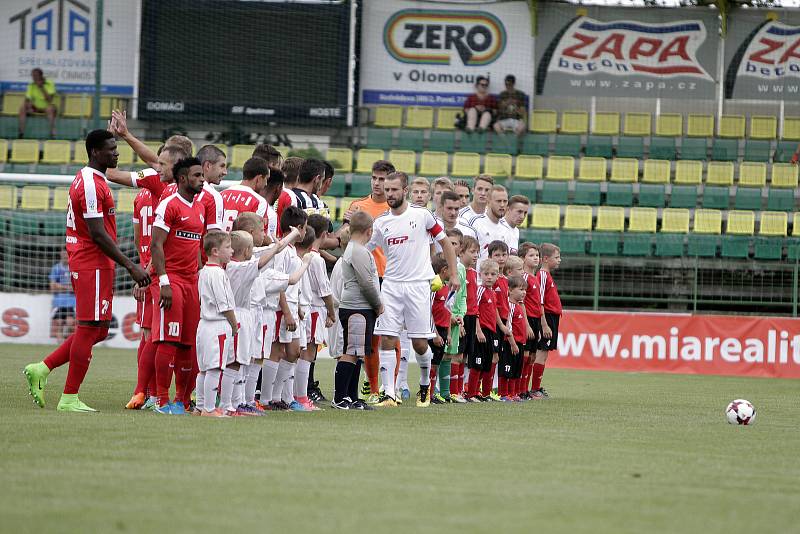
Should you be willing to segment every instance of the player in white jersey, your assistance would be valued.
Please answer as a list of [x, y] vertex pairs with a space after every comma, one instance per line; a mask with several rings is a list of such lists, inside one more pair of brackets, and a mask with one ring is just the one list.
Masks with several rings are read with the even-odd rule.
[[[451, 191], [443, 191], [440, 195], [435, 215], [436, 219], [445, 231], [453, 229], [459, 230], [463, 236], [468, 236], [477, 239], [477, 234], [474, 228], [458, 217], [459, 205], [459, 199], [457, 194]], [[436, 253], [441, 252], [441, 247], [436, 243]]]
[[509, 199], [504, 222], [508, 225], [507, 234], [505, 241], [509, 248], [509, 254], [516, 255], [519, 247], [519, 226], [524, 222], [527, 217], [530, 206], [530, 201], [527, 197], [520, 195], [514, 195]]
[[506, 212], [508, 201], [508, 197], [505, 187], [498, 185], [492, 186], [492, 188], [488, 205], [485, 213], [474, 217], [469, 223], [475, 230], [480, 247], [479, 263], [488, 257], [488, 245], [495, 240], [502, 240], [504, 243], [508, 235], [509, 227], [502, 220]]
[[493, 178], [488, 175], [478, 175], [475, 179], [472, 202], [459, 211], [459, 219], [464, 223], [468, 224], [470, 220], [476, 216], [484, 213], [489, 199], [489, 195], [494, 184]]
[[417, 406], [430, 405], [429, 388], [430, 359], [425, 356], [429, 351], [428, 340], [433, 331], [430, 303], [430, 282], [434, 276], [431, 266], [429, 236], [440, 242], [451, 273], [450, 286], [454, 291], [460, 287], [460, 281], [457, 275], [456, 255], [443, 230], [429, 211], [409, 204], [406, 200], [408, 185], [408, 176], [401, 172], [394, 172], [385, 179], [384, 190], [390, 210], [375, 220], [373, 236], [367, 246], [370, 250], [380, 246], [386, 254], [387, 262], [381, 289], [381, 295], [385, 310], [376, 323], [375, 334], [382, 336], [379, 356], [381, 377], [385, 390], [379, 406], [396, 406], [394, 375], [396, 364], [395, 348], [398, 338], [405, 325], [419, 364], [421, 375]]

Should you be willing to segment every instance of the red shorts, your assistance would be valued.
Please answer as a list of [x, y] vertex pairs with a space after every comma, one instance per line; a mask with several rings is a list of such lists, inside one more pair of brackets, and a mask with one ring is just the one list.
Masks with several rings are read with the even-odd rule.
[[193, 346], [196, 342], [196, 335], [200, 317], [200, 305], [197, 281], [191, 283], [179, 280], [171, 280], [170, 285], [172, 292], [172, 303], [169, 310], [162, 309], [158, 304], [160, 300], [160, 287], [151, 285], [151, 292], [153, 299], [153, 314], [151, 339], [155, 342], [161, 341], [178, 343]]
[[137, 316], [136, 323], [142, 328], [150, 329], [152, 325], [153, 304], [152, 295], [152, 290], [148, 290], [145, 294], [143, 301], [137, 301]]
[[110, 321], [112, 317], [112, 308], [114, 281], [115, 274], [113, 269], [98, 269], [96, 270], [80, 270], [71, 272], [71, 282], [76, 299], [75, 314], [77, 321]]

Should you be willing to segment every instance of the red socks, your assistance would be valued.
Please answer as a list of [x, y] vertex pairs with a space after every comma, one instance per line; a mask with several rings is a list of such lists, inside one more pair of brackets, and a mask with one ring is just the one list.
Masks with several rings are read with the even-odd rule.
[[471, 369], [469, 374], [467, 388], [467, 395], [471, 397], [478, 395], [479, 391], [479, 386], [481, 377], [483, 374], [482, 372], [476, 369]]
[[44, 359], [45, 365], [51, 370], [52, 370], [65, 364], [70, 360], [70, 352], [73, 341], [77, 332], [77, 326], [76, 328], [76, 333], [74, 333], [66, 339], [62, 343], [59, 347]]
[[483, 397], [487, 397], [491, 394], [493, 379], [495, 374], [497, 363], [492, 363], [490, 371], [486, 372], [481, 372], [481, 394]]
[[534, 391], [540, 388], [545, 367], [545, 364], [534, 363], [532, 366], [532, 383], [531, 390]]
[[88, 370], [92, 355], [91, 351], [93, 346], [97, 341], [103, 328], [83, 325], [77, 325], [74, 333], [56, 352], [60, 350], [71, 341], [69, 349], [69, 366], [64, 389], [64, 394], [77, 394]]
[[451, 363], [451, 370], [450, 393], [451, 397], [452, 396], [460, 394], [463, 391], [461, 386], [463, 378], [462, 371], [463, 364], [459, 363]]
[[157, 395], [159, 398], [159, 405], [162, 406], [169, 404], [169, 391], [172, 380], [173, 366], [177, 351], [177, 346], [164, 342], [158, 342], [155, 357], [155, 368]]
[[138, 358], [137, 383], [134, 393], [143, 393], [149, 389], [149, 395], [155, 395], [155, 385], [150, 389], [150, 384], [153, 380], [155, 373], [156, 345], [150, 341], [141, 340]]
[[176, 348], [174, 365], [176, 388], [175, 402], [183, 402], [183, 398], [187, 393], [187, 387], [189, 396], [194, 385], [193, 382], [190, 386], [190, 381], [192, 373], [191, 350], [189, 346], [180, 346]]

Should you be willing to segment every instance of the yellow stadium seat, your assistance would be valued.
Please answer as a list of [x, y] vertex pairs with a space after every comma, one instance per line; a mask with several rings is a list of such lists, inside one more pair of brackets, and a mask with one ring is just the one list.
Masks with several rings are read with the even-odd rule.
[[703, 164], [699, 161], [681, 160], [676, 162], [675, 177], [674, 184], [687, 185], [698, 185], [702, 183]]
[[381, 105], [376, 107], [374, 126], [378, 127], [399, 128], [402, 123], [403, 109], [401, 106], [391, 105]]
[[454, 176], [462, 177], [469, 176], [477, 176], [480, 172], [480, 155], [476, 153], [462, 152], [457, 152], [453, 154], [452, 174]]
[[718, 136], [722, 138], [735, 138], [740, 139], [745, 137], [745, 117], [742, 115], [722, 115], [720, 119]]
[[599, 231], [604, 231], [621, 232], [624, 230], [625, 220], [625, 211], [623, 207], [603, 206], [599, 206], [597, 212], [597, 221], [596, 219], [595, 229]]
[[579, 205], [568, 205], [566, 207], [563, 230], [592, 230], [592, 225], [593, 215], [591, 206]]
[[588, 113], [584, 111], [563, 111], [561, 119], [561, 124], [560, 133], [565, 134], [584, 134], [588, 132]]
[[628, 231], [635, 232], [644, 232], [655, 233], [657, 225], [657, 212], [656, 208], [642, 207], [635, 207], [630, 210], [628, 225]]
[[795, 236], [800, 236], [800, 212], [795, 212], [793, 215], [793, 228], [792, 235]]
[[25, 100], [25, 93], [7, 92], [2, 95], [2, 109], [0, 114], [5, 115], [18, 115], [20, 108]]
[[782, 135], [782, 139], [789, 140], [795, 140], [800, 141], [800, 117], [784, 117]]
[[13, 140], [11, 143], [11, 156], [9, 160], [12, 163], [36, 163], [39, 158], [39, 141], [33, 140]]
[[134, 200], [139, 191], [135, 189], [124, 188], [126, 189], [120, 189], [117, 194], [116, 207], [117, 213], [133, 213], [133, 208]]
[[515, 177], [525, 179], [539, 179], [543, 177], [544, 158], [540, 156], [526, 155], [521, 155], [516, 158], [516, 168]]
[[463, 112], [463, 108], [451, 107], [441, 107], [437, 109], [436, 124], [436, 129], [441, 130], [454, 130], [456, 118], [458, 114]]
[[448, 171], [448, 154], [444, 152], [427, 151], [422, 153], [419, 174], [423, 176], [440, 176], [447, 175]]
[[[353, 165], [353, 157], [352, 150], [348, 148], [328, 148], [326, 155], [326, 160], [332, 164], [336, 170], [344, 172], [351, 172]], [[236, 149], [238, 145], [234, 145], [233, 150], [234, 162], [236, 158]], [[250, 154], [252, 154], [252, 146], [250, 149]], [[382, 159], [382, 150], [380, 159]]]
[[63, 108], [61, 113], [63, 117], [74, 118], [87, 118], [92, 116], [92, 109], [93, 99], [92, 95], [86, 94], [68, 94], [64, 96], [63, 104]]
[[[395, 166], [396, 170], [410, 174], [416, 174], [416, 152], [409, 150], [391, 150], [389, 153], [389, 161]], [[370, 174], [371, 172], [371, 164], [370, 165]]]
[[536, 204], [533, 209], [531, 227], [539, 229], [558, 229], [560, 224], [560, 206], [556, 205], [540, 204]]
[[771, 140], [776, 138], [777, 134], [777, 118], [774, 116], [760, 116], [754, 115], [750, 117], [750, 139], [764, 139]]
[[662, 218], [661, 233], [688, 233], [689, 229], [689, 223], [690, 213], [688, 209], [667, 208], [662, 211]]
[[[372, 171], [372, 166], [376, 161], [384, 159], [384, 151], [380, 149], [362, 149], [358, 152], [355, 172], [359, 174], [370, 174]], [[333, 149], [329, 149], [328, 153], [329, 157], [327, 159], [331, 160], [330, 151]], [[335, 149], [343, 151], [345, 150], [349, 151], [351, 149]], [[346, 153], [342, 152], [342, 157], [346, 157]], [[350, 170], [342, 169], [345, 173]]]
[[123, 99], [113, 96], [101, 96], [99, 112], [101, 118], [110, 118], [112, 109], [125, 109], [126, 103]]
[[[229, 150], [228, 145], [220, 143], [217, 143], [212, 146], [214, 146], [220, 150], [225, 154], [226, 160], [229, 156]], [[251, 156], [252, 158], [252, 153]]]
[[553, 110], [538, 109], [532, 111], [532, 119], [529, 127], [531, 132], [536, 133], [555, 133], [557, 130], [557, 112]]
[[330, 216], [331, 220], [336, 221], [341, 221], [344, 210], [340, 209], [339, 200], [341, 200], [337, 197], [326, 196], [322, 196], [321, 199], [329, 208]]
[[693, 233], [714, 234], [720, 234], [721, 230], [722, 212], [718, 210], [708, 209], [696, 209], [694, 213], [694, 222]]
[[44, 211], [49, 210], [50, 190], [48, 186], [33, 186], [29, 185], [22, 188], [21, 201], [21, 209]]
[[[135, 160], [135, 154], [133, 150], [130, 146], [125, 143], [118, 143], [117, 147], [119, 155], [118, 163], [118, 167], [124, 167], [133, 165]], [[45, 155], [47, 151], [47, 145], [45, 142]]]
[[753, 235], [755, 226], [755, 214], [753, 211], [745, 210], [732, 210], [728, 212], [728, 216], [726, 228], [726, 233], [733, 235]]
[[617, 112], [596, 112], [594, 119], [594, 124], [591, 132], [596, 135], [608, 135], [615, 136], [619, 135], [620, 127], [620, 114]]
[[765, 163], [751, 162], [743, 162], [739, 167], [739, 177], [738, 186], [757, 187], [762, 187], [766, 185], [767, 166]]
[[[43, 147], [43, 154], [40, 162], [46, 164], [66, 164], [70, 162], [71, 144], [69, 141], [55, 140], [49, 140], [44, 142]], [[122, 165], [122, 151], [120, 150], [120, 157], [117, 165]], [[119, 145], [118, 150], [122, 148]]]
[[713, 137], [714, 133], [714, 115], [698, 114], [689, 114], [687, 120], [687, 136], [692, 137]]
[[647, 183], [666, 184], [670, 182], [671, 166], [670, 162], [666, 160], [649, 159], [644, 161], [644, 168], [642, 180], [643, 183]]
[[53, 194], [53, 200], [52, 205], [54, 210], [61, 211], [66, 211], [69, 201], [69, 187], [55, 187]]
[[625, 114], [624, 120], [623, 133], [624, 135], [635, 136], [649, 136], [651, 133], [651, 117], [650, 113], [638, 113], [630, 112]]
[[709, 185], [729, 186], [733, 185], [734, 167], [734, 162], [723, 162], [713, 161], [708, 163], [706, 182]]
[[433, 128], [434, 114], [433, 108], [428, 106], [412, 106], [406, 108], [406, 117], [405, 126], [406, 128], [429, 129]]
[[[230, 167], [236, 169], [241, 169], [246, 161], [251, 158], [255, 145], [244, 145], [238, 144], [231, 148]], [[327, 159], [331, 160], [329, 148]]]
[[610, 179], [613, 182], [619, 182], [632, 183], [638, 181], [638, 160], [631, 158], [616, 158], [612, 160], [612, 167]]
[[683, 116], [678, 113], [665, 113], [657, 116], [656, 119], [656, 135], [660, 136], [675, 137], [679, 137], [683, 135]]
[[606, 159], [601, 157], [584, 157], [580, 159], [578, 179], [582, 181], [605, 181], [607, 168]]
[[798, 185], [798, 166], [787, 163], [775, 163], [772, 167], [771, 186], [783, 188], [796, 188]]
[[8, 140], [4, 139], [0, 139], [0, 163], [4, 163], [7, 161], [8, 155]]
[[[768, 236], [787, 236], [788, 216], [786, 212], [778, 212], [766, 211], [761, 213], [760, 222], [759, 235]], [[795, 218], [795, 233], [799, 230], [797, 227], [797, 218], [800, 212], [794, 214]]]
[[[159, 141], [145, 141], [144, 143], [154, 154], [158, 154], [158, 151], [164, 143]], [[242, 164], [248, 159], [252, 153], [253, 145], [239, 145], [242, 146], [250, 146], [250, 152], [248, 156], [242, 160]], [[192, 156], [195, 153], [193, 152]]]
[[572, 180], [574, 177], [574, 158], [570, 156], [549, 156], [546, 177], [549, 180]]
[[0, 209], [16, 209], [16, 188], [11, 185], [0, 185]]
[[503, 177], [510, 176], [512, 172], [513, 157], [509, 154], [500, 154], [490, 153], [485, 156], [484, 167], [484, 173], [493, 176]]

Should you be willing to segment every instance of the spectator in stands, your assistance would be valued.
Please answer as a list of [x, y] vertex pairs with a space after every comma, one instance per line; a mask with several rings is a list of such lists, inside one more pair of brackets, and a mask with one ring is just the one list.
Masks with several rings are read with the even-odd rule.
[[56, 130], [55, 126], [57, 110], [55, 105], [56, 97], [56, 89], [54, 83], [44, 77], [43, 71], [39, 68], [34, 68], [31, 72], [32, 82], [28, 84], [24, 101], [21, 106], [19, 112], [19, 139], [24, 136], [27, 116], [33, 114], [46, 114], [49, 121], [51, 138], [55, 137]]
[[487, 130], [491, 125], [495, 113], [497, 109], [497, 102], [494, 96], [489, 93], [489, 78], [482, 76], [478, 76], [475, 85], [476, 90], [475, 94], [468, 96], [464, 104], [464, 108], [466, 117], [466, 123], [465, 130], [471, 133], [475, 131], [477, 126], [478, 131], [483, 132]]
[[49, 274], [50, 290], [54, 293], [52, 303], [53, 310], [51, 317], [51, 337], [55, 338], [59, 344], [72, 334], [75, 322], [75, 297], [73, 292], [70, 278], [71, 274], [68, 265], [68, 258], [66, 249], [62, 249], [60, 253], [60, 259], [58, 263], [54, 264]]
[[513, 131], [516, 135], [520, 135], [524, 134], [526, 127], [525, 119], [526, 115], [526, 102], [527, 98], [525, 94], [515, 88], [515, 84], [516, 80], [514, 75], [509, 74], [505, 78], [505, 90], [500, 93], [497, 108], [497, 119], [494, 124], [494, 130], [499, 134], [509, 131]]

